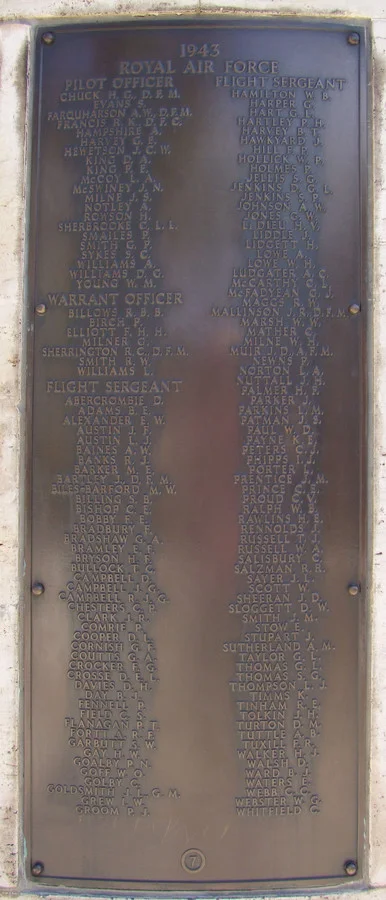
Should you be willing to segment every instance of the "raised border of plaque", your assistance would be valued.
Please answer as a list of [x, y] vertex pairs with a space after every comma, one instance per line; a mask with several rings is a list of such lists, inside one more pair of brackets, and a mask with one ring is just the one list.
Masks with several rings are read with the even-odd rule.
[[[145, 893], [212, 894], [357, 885], [364, 876], [366, 671], [365, 622], [367, 523], [367, 178], [368, 22], [270, 18], [158, 19], [47, 25], [35, 31], [29, 286], [29, 361], [27, 501], [25, 670], [30, 679], [25, 715], [27, 876], [43, 890], [50, 885]], [[281, 565], [269, 545], [274, 526], [283, 537]], [[299, 432], [315, 440], [306, 463], [300, 450]], [[108, 671], [100, 691], [90, 655]], [[98, 538], [98, 524], [115, 531], [116, 545]], [[255, 435], [270, 402], [274, 411], [261, 438]], [[267, 488], [286, 483], [282, 508]], [[266, 222], [257, 225], [265, 203], [271, 211], [269, 249]], [[274, 685], [278, 712], [262, 715]], [[260, 570], [276, 587], [276, 598], [256, 576]], [[273, 374], [273, 353], [280, 353], [280, 373]], [[277, 376], [279, 393], [266, 385]], [[297, 276], [284, 275], [293, 260]]]

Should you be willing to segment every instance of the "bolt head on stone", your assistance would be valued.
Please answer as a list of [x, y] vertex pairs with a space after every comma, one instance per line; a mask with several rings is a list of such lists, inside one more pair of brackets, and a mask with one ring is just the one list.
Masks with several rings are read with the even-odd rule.
[[36, 876], [35, 877], [39, 876], [43, 873], [44, 869], [44, 865], [41, 861], [37, 861], [32, 864], [31, 869], [32, 875]]
[[352, 860], [347, 860], [344, 865], [344, 868], [346, 875], [351, 876], [355, 876], [357, 873], [358, 868], [357, 865], [356, 861]]
[[45, 32], [42, 36], [41, 40], [45, 45], [49, 46], [53, 44], [55, 40], [55, 35], [51, 32]]

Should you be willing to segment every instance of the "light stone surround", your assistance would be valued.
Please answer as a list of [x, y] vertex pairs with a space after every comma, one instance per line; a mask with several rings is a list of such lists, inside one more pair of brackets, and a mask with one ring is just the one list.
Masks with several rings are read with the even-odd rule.
[[[23, 491], [25, 458], [23, 447], [25, 432], [25, 337], [23, 325], [25, 302], [26, 197], [28, 193], [28, 52], [32, 25], [67, 18], [110, 19], [114, 17], [208, 15], [300, 16], [343, 19], [362, 17], [371, 19], [373, 39], [374, 108], [373, 125], [373, 209], [370, 269], [373, 273], [372, 297], [374, 345], [369, 357], [374, 368], [371, 419], [374, 423], [370, 472], [373, 489], [373, 552], [371, 570], [372, 587], [369, 620], [369, 673], [368, 802], [366, 820], [368, 831], [368, 888], [318, 893], [321, 898], [352, 900], [369, 895], [376, 900], [386, 900], [386, 0], [344, 0], [339, 6], [320, 0], [234, 0], [222, 3], [217, 0], [131, 0], [0, 0], [0, 423], [0, 557], [1, 575], [0, 614], [0, 896], [41, 897], [23, 886], [22, 789], [22, 676], [23, 550], [20, 537], [24, 513]], [[49, 900], [64, 894], [53, 891], [43, 894]]]

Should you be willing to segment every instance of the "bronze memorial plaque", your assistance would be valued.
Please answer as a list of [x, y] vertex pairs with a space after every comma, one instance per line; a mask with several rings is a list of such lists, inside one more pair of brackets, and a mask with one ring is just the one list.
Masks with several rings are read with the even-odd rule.
[[365, 582], [364, 439], [365, 435], [364, 246], [366, 130], [366, 29], [349, 23], [241, 20], [160, 21], [65, 25], [37, 31], [31, 227], [30, 304], [33, 339], [30, 551], [27, 574], [31, 613], [27, 634], [27, 663], [31, 673], [31, 700], [27, 707], [27, 814], [28, 873], [35, 883], [153, 891], [238, 891], [344, 882], [362, 873], [363, 613]]

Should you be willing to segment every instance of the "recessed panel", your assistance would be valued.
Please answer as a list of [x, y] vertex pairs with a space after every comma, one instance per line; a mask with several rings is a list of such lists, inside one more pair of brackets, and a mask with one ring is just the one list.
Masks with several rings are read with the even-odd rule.
[[364, 156], [364, 29], [345, 25], [246, 21], [160, 22], [63, 27], [37, 33], [30, 309], [34, 335], [31, 536], [31, 697], [28, 749], [29, 867], [40, 882], [147, 890], [256, 890], [259, 882], [269, 885], [336, 883], [359, 873], [358, 829], [360, 734], [360, 610], [364, 596], [363, 466], [364, 398], [364, 324], [361, 160]]

